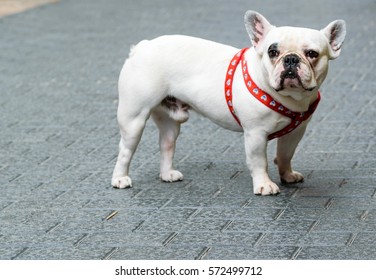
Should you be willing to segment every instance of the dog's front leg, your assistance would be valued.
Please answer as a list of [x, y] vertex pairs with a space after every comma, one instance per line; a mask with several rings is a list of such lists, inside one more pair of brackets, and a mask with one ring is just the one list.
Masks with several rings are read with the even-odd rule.
[[291, 165], [291, 161], [294, 154], [297, 146], [300, 141], [305, 133], [306, 126], [307, 125], [303, 123], [302, 125], [290, 133], [278, 139], [277, 146], [277, 155], [274, 162], [278, 165], [279, 172], [282, 183], [296, 183], [304, 181], [304, 176], [300, 173], [292, 169]]
[[251, 173], [253, 180], [253, 186], [254, 194], [263, 195], [267, 195], [276, 194], [280, 192], [279, 188], [270, 178], [268, 174], [268, 170], [267, 155], [266, 151], [267, 149], [267, 136], [264, 132], [258, 131], [245, 131], [244, 135], [245, 139], [246, 162]]

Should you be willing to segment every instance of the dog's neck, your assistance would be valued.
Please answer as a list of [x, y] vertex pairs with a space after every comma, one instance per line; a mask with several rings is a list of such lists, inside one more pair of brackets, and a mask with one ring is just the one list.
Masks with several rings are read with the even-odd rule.
[[307, 111], [309, 107], [318, 97], [318, 89], [312, 92], [308, 95], [300, 100], [297, 100], [290, 96], [286, 95], [286, 96], [274, 90], [266, 80], [261, 77], [267, 77], [266, 70], [256, 71], [256, 69], [264, 69], [263, 65], [262, 65], [260, 56], [256, 52], [252, 46], [248, 51], [244, 54], [248, 64], [248, 70], [253, 80], [258, 86], [261, 89], [266, 92], [277, 101], [292, 111], [299, 112], [303, 112]]
[[269, 94], [259, 87], [252, 78], [248, 70], [249, 67], [248, 62], [245, 58], [244, 54], [249, 48], [244, 48], [236, 53], [232, 60], [230, 62], [227, 70], [224, 90], [226, 102], [231, 113], [240, 126], [242, 126], [241, 120], [237, 117], [236, 111], [233, 105], [232, 94], [232, 84], [234, 79], [234, 75], [241, 61], [241, 70], [245, 85], [250, 94], [267, 107], [281, 115], [291, 119], [290, 123], [282, 129], [268, 135], [268, 140], [281, 137], [289, 133], [298, 127], [300, 124], [309, 119], [316, 109], [320, 101], [320, 96], [319, 92], [316, 101], [311, 104], [306, 111], [293, 111], [275, 99]]

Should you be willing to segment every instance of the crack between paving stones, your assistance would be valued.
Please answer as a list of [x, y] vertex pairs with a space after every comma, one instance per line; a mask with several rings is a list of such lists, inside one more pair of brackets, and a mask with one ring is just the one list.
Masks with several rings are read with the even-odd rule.
[[118, 247], [114, 247], [106, 254], [105, 255], [102, 259], [103, 260], [110, 260], [111, 258], [119, 249]]
[[311, 233], [317, 226], [320, 222], [317, 220], [316, 222], [315, 220], [309, 228], [307, 233]]
[[365, 221], [368, 217], [369, 211], [368, 210], [364, 210], [362, 214], [360, 215], [360, 219], [361, 221]]
[[346, 243], [347, 248], [348, 247], [351, 246], [354, 242], [358, 235], [358, 233], [352, 233]]
[[287, 209], [282, 209], [280, 210], [279, 210], [277, 214], [273, 217], [273, 220], [277, 220], [283, 215], [286, 210]]
[[210, 252], [211, 248], [212, 247], [204, 247], [204, 248], [195, 259], [196, 260], [201, 260], [206, 257], [206, 255]]
[[11, 260], [14, 260], [24, 253], [30, 248], [28, 247], [24, 247], [21, 251], [16, 254], [15, 256], [11, 257]]
[[293, 253], [291, 257], [291, 260], [296, 260], [296, 259], [299, 255], [303, 249], [302, 247], [298, 247]]
[[84, 234], [75, 242], [73, 244], [74, 247], [77, 247], [90, 235], [86, 233]]
[[326, 210], [330, 209], [332, 206], [335, 200], [334, 198], [330, 198], [326, 203], [324, 207]]
[[201, 211], [203, 209], [199, 208], [197, 209], [196, 209], [187, 217], [187, 221], [191, 220], [197, 216]]
[[225, 224], [220, 230], [220, 232], [224, 232], [225, 231], [232, 225], [234, 221], [232, 220], [228, 220]]
[[259, 245], [260, 245], [260, 244], [267, 235], [267, 233], [261, 233], [257, 238], [254, 244], [255, 247]]
[[244, 171], [237, 171], [231, 175], [230, 178], [231, 180], [234, 179], [238, 178]]
[[48, 229], [47, 228], [46, 233], [49, 233], [53, 231], [57, 228], [63, 223], [61, 222], [59, 222], [57, 223]]
[[166, 240], [162, 242], [162, 244], [165, 248], [166, 247], [175, 239], [178, 234], [177, 232], [173, 232], [172, 234], [168, 236]]
[[371, 196], [371, 198], [375, 198], [376, 196], [376, 188]]
[[133, 232], [137, 231], [141, 229], [142, 229], [143, 226], [145, 222], [145, 220], [141, 221], [132, 231]]
[[170, 199], [162, 205], [159, 209], [163, 209], [164, 208], [170, 203], [174, 200], [172, 198]]

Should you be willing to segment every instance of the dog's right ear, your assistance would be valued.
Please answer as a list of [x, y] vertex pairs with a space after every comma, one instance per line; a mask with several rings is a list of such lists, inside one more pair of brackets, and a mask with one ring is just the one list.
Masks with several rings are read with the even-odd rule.
[[260, 47], [261, 46], [263, 41], [267, 34], [271, 29], [275, 27], [276, 26], [271, 25], [265, 17], [258, 13], [250, 10], [245, 13], [244, 20], [245, 26], [248, 33], [250, 37], [252, 44], [258, 53], [262, 51]]

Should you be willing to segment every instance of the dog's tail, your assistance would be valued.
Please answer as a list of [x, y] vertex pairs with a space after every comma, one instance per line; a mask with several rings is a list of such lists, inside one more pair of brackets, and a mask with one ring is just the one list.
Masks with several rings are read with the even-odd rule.
[[144, 40], [140, 42], [136, 45], [131, 45], [130, 47], [130, 51], [128, 57], [130, 58], [136, 53], [137, 49], [138, 49], [143, 45], [144, 45], [148, 42], [150, 41], [148, 40]]
[[133, 56], [136, 50], [135, 50], [137, 45], [132, 45], [131, 44], [130, 49], [128, 56], [129, 58]]

